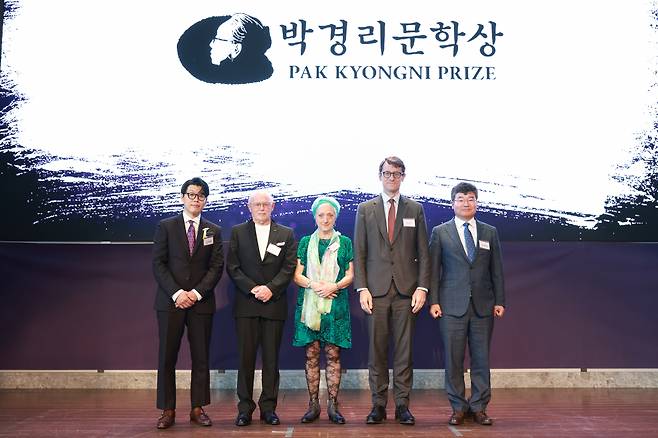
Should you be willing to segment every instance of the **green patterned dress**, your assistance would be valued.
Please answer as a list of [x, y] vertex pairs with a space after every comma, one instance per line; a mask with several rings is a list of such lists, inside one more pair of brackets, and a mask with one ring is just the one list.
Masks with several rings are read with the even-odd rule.
[[[348, 288], [341, 289], [332, 303], [332, 307], [330, 312], [321, 316], [320, 331], [314, 331], [301, 322], [301, 311], [304, 299], [304, 288], [300, 287], [298, 293], [295, 315], [295, 332], [293, 342], [293, 346], [305, 346], [317, 340], [323, 346], [328, 343], [344, 348], [351, 348], [351, 329]], [[336, 282], [340, 281], [345, 275], [350, 263], [353, 259], [353, 253], [352, 242], [347, 236], [340, 235], [340, 246], [337, 256], [339, 271]], [[306, 275], [307, 248], [310, 240], [310, 236], [304, 236], [299, 242], [297, 256], [304, 268], [303, 274]], [[329, 244], [330, 239], [320, 239], [318, 251], [321, 260]]]

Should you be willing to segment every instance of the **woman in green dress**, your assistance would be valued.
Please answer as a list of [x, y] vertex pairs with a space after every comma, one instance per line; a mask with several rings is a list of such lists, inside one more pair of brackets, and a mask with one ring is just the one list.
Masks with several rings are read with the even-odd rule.
[[310, 399], [308, 410], [301, 419], [302, 423], [312, 422], [319, 417], [320, 351], [324, 348], [326, 360], [326, 377], [328, 393], [327, 413], [330, 420], [337, 424], [344, 424], [345, 420], [338, 409], [337, 397], [341, 376], [340, 352], [342, 348], [351, 348], [351, 329], [348, 292], [347, 288], [353, 281], [353, 253], [351, 240], [334, 229], [335, 222], [340, 210], [339, 202], [332, 197], [321, 196], [314, 201], [311, 209], [318, 227], [312, 235], [303, 237], [299, 242], [297, 255], [298, 260], [294, 278], [295, 283], [300, 286], [295, 315], [295, 332], [293, 346], [305, 347], [306, 353], [305, 371]]

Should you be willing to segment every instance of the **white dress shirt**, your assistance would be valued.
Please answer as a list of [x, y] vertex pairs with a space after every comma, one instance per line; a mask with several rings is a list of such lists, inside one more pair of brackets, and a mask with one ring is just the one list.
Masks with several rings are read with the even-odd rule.
[[262, 261], [265, 256], [269, 240], [271, 222], [266, 225], [260, 225], [254, 222], [257, 240], [259, 250]]
[[187, 234], [189, 226], [189, 220], [193, 221], [195, 229], [195, 237], [198, 236], [198, 232], [200, 221], [200, 215], [195, 218], [192, 217], [187, 214], [187, 212], [183, 211], [184, 227], [185, 232], [187, 236]]

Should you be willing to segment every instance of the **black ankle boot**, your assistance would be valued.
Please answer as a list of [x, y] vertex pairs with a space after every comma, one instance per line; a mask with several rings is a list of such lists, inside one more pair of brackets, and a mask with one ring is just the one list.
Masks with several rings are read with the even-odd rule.
[[309, 406], [308, 410], [301, 419], [301, 423], [309, 423], [315, 421], [319, 417], [320, 413], [320, 407], [318, 399], [311, 399], [309, 402]]
[[338, 424], [345, 424], [345, 419], [339, 411], [338, 408], [338, 403], [335, 398], [329, 398], [328, 403], [327, 413], [329, 418], [333, 423]]

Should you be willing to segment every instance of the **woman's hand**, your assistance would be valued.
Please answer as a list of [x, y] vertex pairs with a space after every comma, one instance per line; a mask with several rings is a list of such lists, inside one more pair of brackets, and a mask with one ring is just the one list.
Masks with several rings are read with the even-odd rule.
[[320, 297], [325, 298], [333, 299], [337, 296], [338, 288], [336, 283], [321, 281], [317, 281], [319, 282], [314, 282], [314, 290]]

